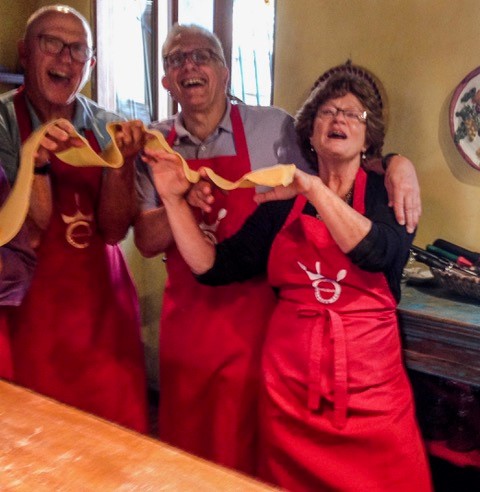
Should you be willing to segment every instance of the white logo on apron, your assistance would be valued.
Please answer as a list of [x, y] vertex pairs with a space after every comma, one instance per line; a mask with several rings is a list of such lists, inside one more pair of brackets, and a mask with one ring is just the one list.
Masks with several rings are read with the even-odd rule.
[[330, 304], [336, 302], [340, 296], [341, 290], [340, 281], [346, 277], [347, 271], [344, 269], [339, 270], [336, 280], [325, 278], [320, 272], [320, 263], [318, 260], [315, 264], [316, 272], [309, 271], [305, 265], [297, 261], [298, 265], [305, 271], [308, 277], [312, 282], [312, 286], [314, 290], [315, 297], [319, 303]]
[[75, 200], [77, 207], [77, 211], [74, 215], [70, 216], [63, 214], [61, 216], [64, 222], [68, 226], [65, 235], [67, 242], [72, 246], [79, 249], [87, 248], [90, 244], [90, 239], [93, 234], [91, 225], [94, 218], [93, 214], [83, 214], [80, 210], [79, 199], [79, 195], [75, 192]]
[[221, 208], [218, 212], [216, 221], [212, 224], [207, 224], [203, 221], [198, 225], [204, 234], [213, 244], [217, 244], [218, 242], [216, 235], [217, 230], [221, 221], [221, 220], [225, 218], [227, 214], [227, 210], [225, 208]]

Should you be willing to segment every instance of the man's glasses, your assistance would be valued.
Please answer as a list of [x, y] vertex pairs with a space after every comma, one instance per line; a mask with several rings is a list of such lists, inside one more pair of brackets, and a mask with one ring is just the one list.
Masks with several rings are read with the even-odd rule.
[[204, 65], [208, 64], [213, 60], [223, 61], [221, 57], [212, 50], [207, 48], [199, 48], [189, 51], [176, 51], [163, 57], [164, 67], [166, 69], [170, 68], [175, 69], [181, 68], [185, 63], [188, 58], [196, 65]]
[[57, 55], [63, 52], [66, 47], [69, 50], [71, 58], [79, 62], [84, 63], [91, 59], [94, 53], [93, 49], [82, 43], [75, 42], [73, 43], [66, 43], [56, 37], [45, 34], [38, 35], [40, 48], [43, 53], [53, 55]]
[[343, 109], [331, 106], [333, 107], [324, 107], [319, 109], [317, 113], [318, 117], [326, 121], [331, 120], [336, 117], [340, 113], [342, 113], [347, 121], [365, 123], [367, 119], [367, 111], [360, 111], [353, 109]]

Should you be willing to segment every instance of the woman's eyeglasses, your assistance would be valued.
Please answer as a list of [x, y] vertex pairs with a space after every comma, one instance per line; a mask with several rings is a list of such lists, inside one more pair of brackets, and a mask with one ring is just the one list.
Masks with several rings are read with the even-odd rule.
[[337, 117], [339, 113], [342, 113], [344, 117], [347, 121], [365, 123], [367, 119], [367, 111], [360, 111], [353, 109], [343, 109], [331, 106], [333, 107], [326, 107], [320, 108], [317, 112], [317, 116], [324, 120], [331, 120], [336, 117]]

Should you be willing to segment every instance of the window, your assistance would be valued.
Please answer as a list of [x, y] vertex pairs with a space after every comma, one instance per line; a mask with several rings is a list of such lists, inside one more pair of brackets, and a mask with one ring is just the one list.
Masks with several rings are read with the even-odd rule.
[[274, 14], [274, 0], [97, 0], [95, 4], [97, 61], [95, 88], [95, 97], [101, 105], [130, 119], [135, 118], [148, 122], [166, 117], [176, 110], [160, 82], [163, 73], [160, 50], [169, 28], [176, 21], [184, 24], [195, 23], [214, 31], [221, 39], [231, 74], [230, 93], [246, 103], [256, 105], [270, 105], [272, 98]]
[[272, 101], [273, 61], [274, 12], [273, 2], [269, 2], [254, 0], [234, 0], [233, 12], [232, 49], [231, 84], [231, 93], [246, 103], [254, 105], [270, 105]]

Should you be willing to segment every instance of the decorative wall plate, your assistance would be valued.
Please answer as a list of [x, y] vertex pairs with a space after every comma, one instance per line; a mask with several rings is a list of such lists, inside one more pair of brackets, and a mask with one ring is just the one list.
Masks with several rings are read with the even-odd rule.
[[480, 171], [480, 67], [477, 67], [462, 80], [455, 90], [450, 105], [449, 117], [450, 123], [450, 131], [456, 146], [462, 156], [466, 162], [476, 169]]

